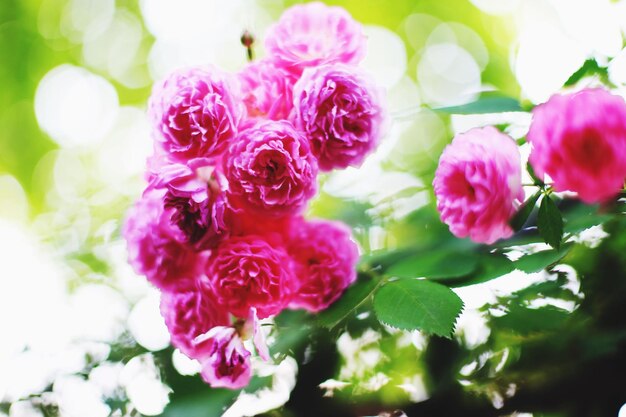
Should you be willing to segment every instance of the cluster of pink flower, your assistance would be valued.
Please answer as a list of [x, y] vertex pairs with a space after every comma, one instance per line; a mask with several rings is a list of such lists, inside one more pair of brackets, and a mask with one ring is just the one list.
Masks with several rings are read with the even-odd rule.
[[[598, 88], [583, 90], [566, 95], [557, 94], [533, 110], [533, 118], [527, 138], [532, 147], [529, 161], [539, 179], [549, 174], [556, 192], [567, 191], [576, 192], [581, 200], [587, 203], [603, 202], [613, 197], [623, 189], [626, 176], [626, 103], [623, 98]], [[508, 223], [525, 198], [522, 188], [520, 153], [514, 140], [492, 127], [473, 129], [457, 136], [442, 154], [433, 184], [441, 218], [457, 237], [468, 237], [477, 242], [490, 244], [499, 239], [511, 237], [513, 231]]]
[[202, 365], [201, 377], [213, 387], [239, 388], [247, 384], [251, 376], [249, 352], [242, 342], [251, 337], [261, 358], [269, 358], [257, 320], [279, 314], [284, 308], [303, 308], [314, 313], [329, 307], [355, 279], [358, 251], [348, 228], [341, 223], [321, 220], [306, 221], [301, 214], [317, 190], [317, 172], [360, 165], [367, 154], [377, 146], [386, 118], [381, 92], [357, 65], [365, 54], [366, 40], [361, 27], [345, 10], [315, 2], [288, 9], [266, 35], [267, 58], [248, 65], [239, 74], [230, 75], [212, 67], [178, 70], [154, 88], [148, 111], [155, 130], [155, 151], [148, 163], [148, 187], [129, 214], [124, 229], [130, 261], [134, 268], [162, 291], [161, 309], [175, 346]]

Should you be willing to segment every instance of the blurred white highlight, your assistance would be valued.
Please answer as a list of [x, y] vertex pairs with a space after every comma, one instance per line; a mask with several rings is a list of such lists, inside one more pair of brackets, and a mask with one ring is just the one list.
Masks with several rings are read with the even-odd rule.
[[242, 417], [253, 416], [264, 413], [282, 406], [289, 400], [290, 394], [296, 383], [296, 377], [298, 368], [297, 363], [293, 358], [288, 356], [281, 362], [277, 365], [267, 363], [255, 362], [256, 373], [260, 376], [267, 376], [272, 375], [272, 383], [271, 387], [263, 388], [254, 393], [248, 393], [243, 391], [232, 406], [223, 414], [223, 417]]
[[160, 293], [157, 289], [152, 289], [149, 294], [138, 302], [133, 308], [128, 318], [128, 327], [135, 340], [142, 346], [151, 351], [158, 351], [164, 349], [169, 346], [170, 338], [169, 333], [163, 318], [160, 313]]
[[128, 397], [139, 413], [149, 416], [157, 415], [162, 413], [169, 401], [170, 388], [163, 384], [160, 378], [158, 369], [151, 354], [145, 354], [132, 358], [125, 366], [120, 376], [120, 383], [125, 389]]
[[47, 73], [39, 83], [35, 96], [35, 111], [38, 123], [45, 132], [62, 147], [86, 146], [96, 143], [103, 138], [112, 126], [118, 112], [118, 97], [115, 88], [105, 79], [82, 68], [65, 64], [53, 69]]
[[368, 39], [367, 44], [367, 55], [361, 65], [370, 73], [371, 73], [378, 84], [386, 88], [390, 88], [399, 82], [406, 72], [407, 66], [407, 56], [405, 46], [403, 40], [395, 33], [383, 27], [370, 25], [363, 28]]

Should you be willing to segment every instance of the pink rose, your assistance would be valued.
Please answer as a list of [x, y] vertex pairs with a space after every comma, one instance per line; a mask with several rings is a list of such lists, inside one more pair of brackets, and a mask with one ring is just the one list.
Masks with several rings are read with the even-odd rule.
[[232, 389], [237, 389], [245, 387], [251, 379], [251, 371], [250, 352], [244, 348], [243, 341], [234, 327], [217, 326], [195, 339], [198, 347], [198, 359], [202, 365], [201, 376], [204, 381], [215, 388], [221, 387]]
[[154, 176], [151, 187], [165, 191], [163, 201], [164, 207], [172, 212], [171, 220], [183, 233], [186, 241], [197, 250], [209, 249], [215, 247], [228, 233], [228, 228], [226, 222], [226, 214], [228, 207], [223, 190], [223, 180], [211, 165], [209, 160], [205, 158], [197, 158], [189, 161], [185, 164], [179, 163], [171, 163], [161, 167], [160, 172]]
[[156, 140], [171, 159], [182, 161], [193, 158], [202, 157], [214, 158], [220, 155], [237, 133], [238, 124], [242, 116], [243, 108], [234, 97], [232, 81], [228, 76], [215, 68], [188, 68], [175, 71], [159, 84], [155, 84], [149, 103], [149, 115], [157, 131]]
[[145, 275], [150, 282], [160, 289], [166, 289], [178, 286], [183, 281], [195, 278], [204, 267], [205, 255], [197, 253], [185, 243], [185, 236], [171, 221], [172, 211], [163, 209], [163, 193], [148, 189], [143, 196], [129, 211], [123, 229], [123, 233], [128, 247], [129, 261], [137, 273]]
[[242, 98], [247, 108], [247, 115], [252, 118], [263, 117], [273, 120], [287, 119], [293, 107], [292, 93], [294, 81], [291, 76], [281, 69], [275, 66], [269, 60], [262, 60], [248, 64], [238, 76], [240, 82]]
[[298, 212], [303, 209], [310, 198], [314, 196], [316, 189], [317, 162], [311, 151], [306, 138], [287, 121], [266, 121], [242, 132], [231, 146], [225, 160], [224, 169], [229, 186], [228, 193], [229, 200], [234, 206], [249, 209], [260, 214], [274, 217]]
[[499, 239], [510, 237], [513, 232], [508, 223], [523, 200], [524, 195], [521, 183], [521, 166], [519, 150], [514, 140], [492, 127], [474, 129], [456, 136], [450, 145], [446, 147], [440, 159], [433, 184], [441, 219], [449, 226], [452, 233], [458, 237], [468, 237], [475, 242], [491, 244]]
[[290, 306], [296, 308], [304, 308], [312, 312], [318, 312], [325, 309], [338, 299], [345, 289], [356, 280], [356, 266], [359, 257], [358, 248], [352, 237], [351, 231], [343, 223], [323, 220], [309, 221], [300, 219], [292, 223], [290, 242], [287, 247], [295, 262], [294, 270], [298, 286]]
[[626, 176], [626, 104], [622, 98], [600, 88], [588, 89], [566, 95], [554, 95], [544, 104], [537, 106], [533, 111], [533, 120], [527, 138], [532, 146], [529, 160], [536, 173], [541, 179], [546, 173], [552, 178], [555, 191], [573, 191], [578, 193], [580, 199], [588, 203], [600, 202], [615, 196], [623, 187]]
[[161, 293], [161, 313], [164, 318], [170, 334], [172, 344], [190, 358], [198, 359], [199, 355], [197, 347], [194, 341], [197, 337], [207, 332], [216, 326], [230, 325], [229, 314], [215, 301], [215, 297], [209, 289], [194, 285], [186, 285], [171, 292], [165, 291]]
[[252, 307], [250, 310], [248, 317], [239, 330], [241, 337], [245, 340], [252, 338], [253, 343], [259, 356], [262, 360], [266, 361], [270, 359], [269, 349], [257, 315], [256, 308]]
[[318, 158], [320, 169], [328, 171], [334, 168], [358, 167], [369, 153], [375, 149], [383, 135], [387, 117], [383, 97], [383, 92], [375, 86], [369, 76], [359, 69], [338, 64], [307, 69], [295, 85], [294, 92], [295, 126], [305, 132], [310, 141], [313, 152]]
[[346, 10], [340, 7], [329, 7], [320, 2], [315, 2], [294, 6], [285, 11], [278, 22], [269, 29], [265, 41], [265, 46], [269, 56], [277, 65], [286, 69], [298, 77], [305, 68], [331, 63], [357, 64], [364, 58], [366, 51], [366, 38], [360, 24], [354, 20]]
[[224, 242], [215, 250], [207, 264], [207, 276], [220, 304], [231, 313], [237, 317], [244, 318], [248, 316], [250, 308], [255, 307], [261, 319], [279, 313], [290, 301], [294, 283], [294, 278], [292, 268], [292, 261], [285, 251], [275, 242], [268, 242], [268, 237], [255, 235], [248, 235], [239, 237], [232, 237]]
[[269, 218], [261, 213], [255, 213], [242, 208], [233, 208], [228, 213], [228, 223], [231, 235], [247, 235], [252, 234], [265, 236], [269, 234], [282, 234], [290, 227], [291, 217], [286, 216], [268, 219]]

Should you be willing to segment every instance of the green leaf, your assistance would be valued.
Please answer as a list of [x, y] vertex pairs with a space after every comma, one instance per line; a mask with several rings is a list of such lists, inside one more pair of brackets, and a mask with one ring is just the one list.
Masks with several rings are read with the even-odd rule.
[[540, 233], [546, 243], [557, 249], [560, 247], [563, 235], [563, 219], [560, 211], [552, 199], [547, 194], [542, 200], [538, 214], [537, 224]]
[[470, 274], [476, 269], [478, 261], [475, 253], [467, 252], [439, 251], [429, 251], [415, 254], [399, 261], [389, 267], [386, 273], [390, 276], [401, 278], [412, 278], [423, 277], [433, 279], [448, 279], [461, 277]]
[[527, 273], [533, 273], [538, 272], [559, 261], [567, 255], [572, 246], [571, 244], [562, 246], [560, 250], [554, 250], [554, 249], [542, 251], [533, 254], [522, 256], [521, 258], [514, 262], [515, 267], [520, 270]]
[[489, 254], [481, 256], [480, 260], [480, 265], [476, 273], [472, 275], [470, 279], [460, 281], [459, 283], [451, 286], [456, 287], [463, 287], [483, 283], [500, 277], [511, 272], [515, 269], [514, 263], [507, 257], [501, 254]]
[[510, 224], [512, 228], [516, 231], [520, 230], [524, 225], [528, 219], [534, 208], [538, 200], [542, 193], [539, 191], [533, 195], [525, 201], [513, 218], [511, 219]]
[[491, 321], [493, 325], [499, 328], [509, 330], [518, 334], [525, 335], [540, 332], [555, 331], [561, 328], [569, 316], [569, 313], [565, 310], [550, 306], [534, 309], [513, 304], [506, 315], [499, 317], [493, 317]]
[[594, 226], [602, 224], [614, 218], [614, 216], [610, 214], [602, 214], [598, 213], [598, 205], [589, 205], [581, 204], [576, 207], [564, 213], [565, 222], [564, 231], [567, 233], [577, 233]]
[[544, 186], [545, 185], [543, 181], [536, 174], [532, 166], [529, 161], [526, 166], [527, 167], [527, 171], [535, 184], [540, 186]]
[[341, 298], [324, 311], [317, 315], [317, 323], [322, 326], [331, 329], [336, 326], [365, 302], [379, 285], [379, 281], [372, 279], [365, 279], [355, 282], [341, 297]]
[[451, 114], [483, 114], [509, 112], [519, 112], [523, 110], [518, 100], [509, 97], [499, 96], [488, 96], [469, 103], [457, 106], [434, 108], [433, 111]]
[[445, 337], [450, 337], [454, 329], [456, 320], [463, 308], [463, 302], [452, 290], [443, 285], [425, 280], [409, 279], [401, 279], [384, 284], [374, 295], [374, 310], [379, 321], [392, 327], [405, 330], [419, 330]]
[[599, 76], [603, 80], [608, 80], [608, 69], [605, 67], [600, 67], [600, 66], [595, 59], [591, 58], [591, 59], [586, 60], [584, 64], [574, 73], [570, 77], [565, 83], [564, 86], [571, 86], [575, 84], [585, 77], [595, 75]]
[[543, 239], [539, 234], [537, 229], [534, 225], [530, 227], [527, 227], [514, 234], [511, 238], [505, 239], [498, 241], [491, 245], [491, 247], [500, 248], [509, 248], [513, 246], [520, 246], [537, 243], [543, 243]]

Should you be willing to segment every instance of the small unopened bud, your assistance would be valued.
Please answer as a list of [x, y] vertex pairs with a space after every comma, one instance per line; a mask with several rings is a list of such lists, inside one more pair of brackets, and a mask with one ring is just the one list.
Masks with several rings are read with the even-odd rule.
[[255, 41], [253, 34], [249, 31], [248, 30], [244, 30], [240, 40], [241, 40], [242, 45], [246, 48], [248, 61], [252, 61], [253, 59], [253, 51], [252, 47]]
[[254, 37], [251, 32], [247, 31], [249, 30], [244, 30], [244, 31], [241, 37], [241, 42], [243, 46], [247, 48], [251, 48], [255, 40]]

